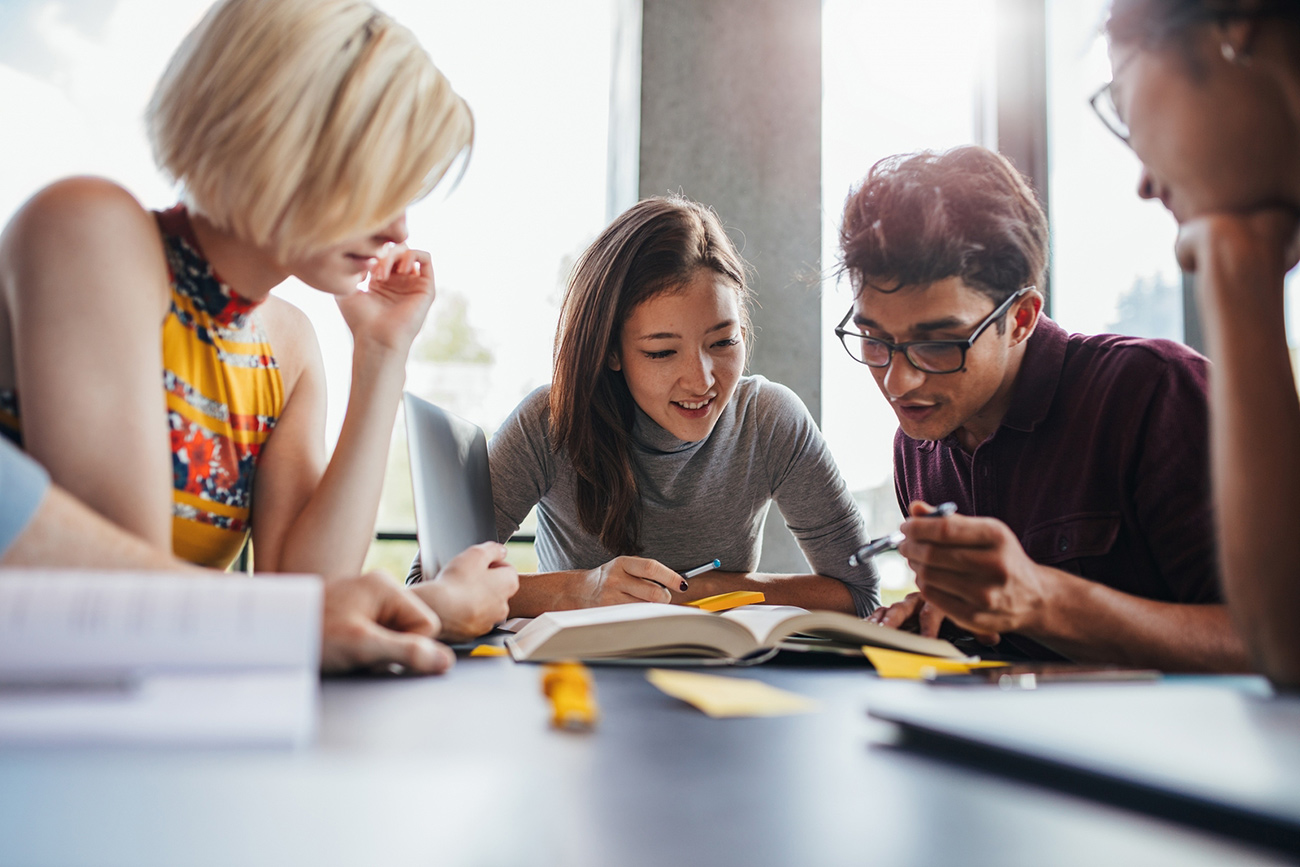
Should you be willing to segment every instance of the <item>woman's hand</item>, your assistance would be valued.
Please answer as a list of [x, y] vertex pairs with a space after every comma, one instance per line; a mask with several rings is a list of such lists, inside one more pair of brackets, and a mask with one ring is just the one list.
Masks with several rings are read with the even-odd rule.
[[435, 287], [429, 252], [409, 249], [403, 244], [393, 246], [372, 268], [368, 288], [337, 299], [338, 306], [358, 346], [365, 344], [385, 350], [393, 350], [404, 356], [423, 325], [435, 296]]
[[507, 619], [509, 612], [509, 600], [518, 588], [518, 573], [505, 561], [506, 547], [495, 542], [486, 542], [470, 547], [447, 563], [433, 580], [415, 585], [411, 590], [432, 608], [442, 622], [441, 639], [452, 642], [465, 641], [487, 633], [497, 623]]
[[1195, 218], [1181, 225], [1175, 249], [1179, 264], [1187, 273], [1199, 273], [1210, 291], [1225, 289], [1238, 292], [1252, 286], [1267, 289], [1280, 288], [1280, 279], [1300, 261], [1300, 213], [1288, 208], [1271, 208], [1245, 213], [1210, 213]]
[[653, 602], [668, 603], [672, 598], [668, 588], [679, 591], [687, 589], [687, 582], [677, 573], [655, 560], [629, 556], [621, 556], [583, 574], [574, 590], [574, 607], [591, 607], [638, 602]]

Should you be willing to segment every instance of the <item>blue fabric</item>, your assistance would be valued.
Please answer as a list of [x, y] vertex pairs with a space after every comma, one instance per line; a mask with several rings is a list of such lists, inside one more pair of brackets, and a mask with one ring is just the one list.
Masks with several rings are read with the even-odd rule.
[[4, 554], [28, 525], [43, 500], [50, 483], [48, 475], [42, 467], [4, 438], [0, 436], [0, 557]]

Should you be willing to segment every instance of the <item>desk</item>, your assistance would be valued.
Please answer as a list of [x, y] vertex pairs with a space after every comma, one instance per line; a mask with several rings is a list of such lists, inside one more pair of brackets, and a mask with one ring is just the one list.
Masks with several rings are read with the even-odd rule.
[[322, 688], [321, 732], [315, 747], [297, 753], [73, 750], [0, 752], [0, 865], [132, 864], [598, 865], [857, 864], [1279, 864], [1271, 854], [1165, 822], [872, 743], [882, 731], [863, 712], [873, 690], [883, 685], [864, 669], [771, 667], [734, 672], [817, 698], [821, 713], [772, 719], [713, 720], [653, 689], [638, 668], [594, 669], [603, 720], [596, 733], [580, 735], [551, 731], [537, 669], [500, 658], [464, 658], [443, 678], [327, 681]]

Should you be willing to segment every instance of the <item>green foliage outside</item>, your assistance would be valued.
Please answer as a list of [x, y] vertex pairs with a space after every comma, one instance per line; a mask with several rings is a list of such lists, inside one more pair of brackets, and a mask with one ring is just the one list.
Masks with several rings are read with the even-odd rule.
[[431, 362], [453, 362], [483, 364], [491, 364], [493, 360], [492, 352], [480, 342], [474, 328], [468, 322], [468, 300], [458, 293], [445, 293], [440, 296], [431, 329], [419, 338], [412, 350], [412, 357], [417, 360]]

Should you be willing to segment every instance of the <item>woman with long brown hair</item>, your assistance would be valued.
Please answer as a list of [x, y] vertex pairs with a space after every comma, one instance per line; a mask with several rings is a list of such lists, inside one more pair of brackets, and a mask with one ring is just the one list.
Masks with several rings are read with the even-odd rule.
[[[712, 210], [681, 197], [644, 199], [615, 220], [581, 257], [567, 287], [556, 340], [554, 382], [528, 396], [492, 438], [490, 457], [499, 539], [509, 538], [534, 504], [538, 506], [537, 552], [543, 572], [525, 576], [510, 606], [513, 615], [636, 601], [680, 601], [737, 589], [761, 590], [768, 601], [869, 614], [878, 603], [877, 577], [872, 567], [849, 568], [849, 556], [866, 541], [863, 521], [813, 419], [793, 391], [758, 376], [743, 376], [750, 330], [745, 264]], [[757, 574], [764, 520], [775, 500], [816, 574]], [[686, 581], [679, 573], [718, 559], [720, 570]]]

